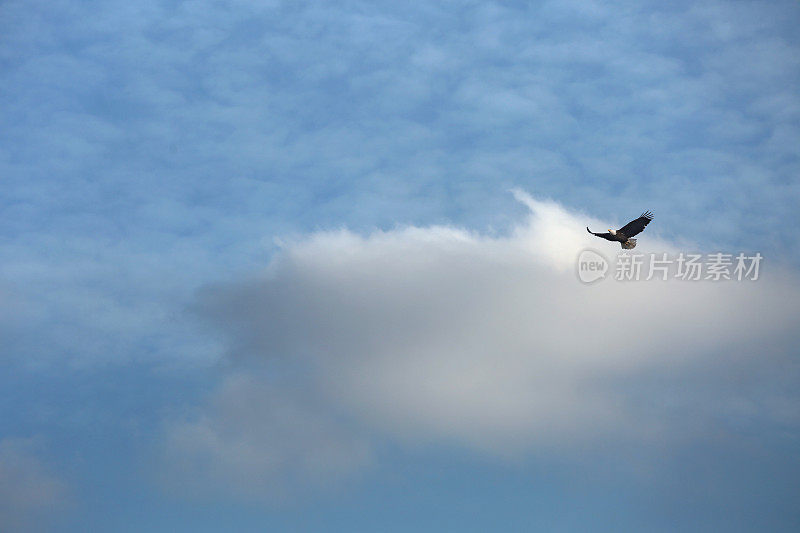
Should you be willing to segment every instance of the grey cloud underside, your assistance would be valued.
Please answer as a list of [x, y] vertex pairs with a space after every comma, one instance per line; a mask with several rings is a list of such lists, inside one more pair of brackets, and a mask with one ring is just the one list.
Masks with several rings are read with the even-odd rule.
[[215, 394], [207, 411], [197, 417], [175, 422], [168, 428], [163, 453], [164, 466], [159, 477], [164, 486], [173, 494], [182, 498], [220, 498], [259, 502], [265, 501], [285, 503], [312, 492], [337, 487], [373, 462], [370, 443], [329, 410], [321, 409], [315, 393], [292, 384], [276, 384], [271, 376], [251, 371], [228, 375]]

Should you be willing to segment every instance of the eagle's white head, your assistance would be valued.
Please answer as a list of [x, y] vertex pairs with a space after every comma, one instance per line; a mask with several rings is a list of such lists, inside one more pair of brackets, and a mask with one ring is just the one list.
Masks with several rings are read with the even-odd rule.
[[609, 233], [613, 234], [611, 235], [616, 235], [616, 230], [610, 229], [608, 229]]

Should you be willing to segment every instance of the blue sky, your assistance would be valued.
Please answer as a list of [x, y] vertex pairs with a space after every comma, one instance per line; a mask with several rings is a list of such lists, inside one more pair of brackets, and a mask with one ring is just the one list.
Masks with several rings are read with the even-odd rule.
[[[0, 9], [0, 529], [74, 531], [209, 530], [485, 530], [491, 528], [556, 530], [797, 530], [800, 411], [797, 322], [800, 204], [800, 9], [796, 2], [436, 2], [84, 2], [11, 0]], [[761, 251], [765, 278], [750, 286], [589, 289], [563, 271], [586, 227], [618, 227], [647, 208], [657, 215], [640, 240], [643, 250]], [[623, 339], [603, 332], [622, 323], [632, 328]]]

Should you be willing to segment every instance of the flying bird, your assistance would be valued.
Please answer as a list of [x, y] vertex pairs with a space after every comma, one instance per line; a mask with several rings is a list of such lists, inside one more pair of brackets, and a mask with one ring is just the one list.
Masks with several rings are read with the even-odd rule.
[[632, 237], [638, 234], [645, 229], [645, 228], [653, 218], [652, 212], [647, 211], [638, 218], [630, 222], [618, 230], [609, 229], [607, 233], [593, 233], [587, 226], [587, 231], [596, 236], [607, 240], [620, 242], [622, 249], [630, 249], [635, 248], [637, 240]]

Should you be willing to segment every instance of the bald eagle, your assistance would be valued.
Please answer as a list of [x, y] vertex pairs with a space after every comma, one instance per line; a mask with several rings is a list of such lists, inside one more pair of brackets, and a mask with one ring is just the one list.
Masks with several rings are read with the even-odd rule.
[[645, 229], [645, 228], [653, 218], [652, 212], [647, 211], [638, 218], [630, 222], [618, 230], [609, 229], [607, 233], [593, 233], [587, 226], [587, 231], [592, 234], [610, 241], [615, 241], [620, 242], [622, 249], [631, 249], [635, 247], [637, 241], [631, 237], [638, 234]]

